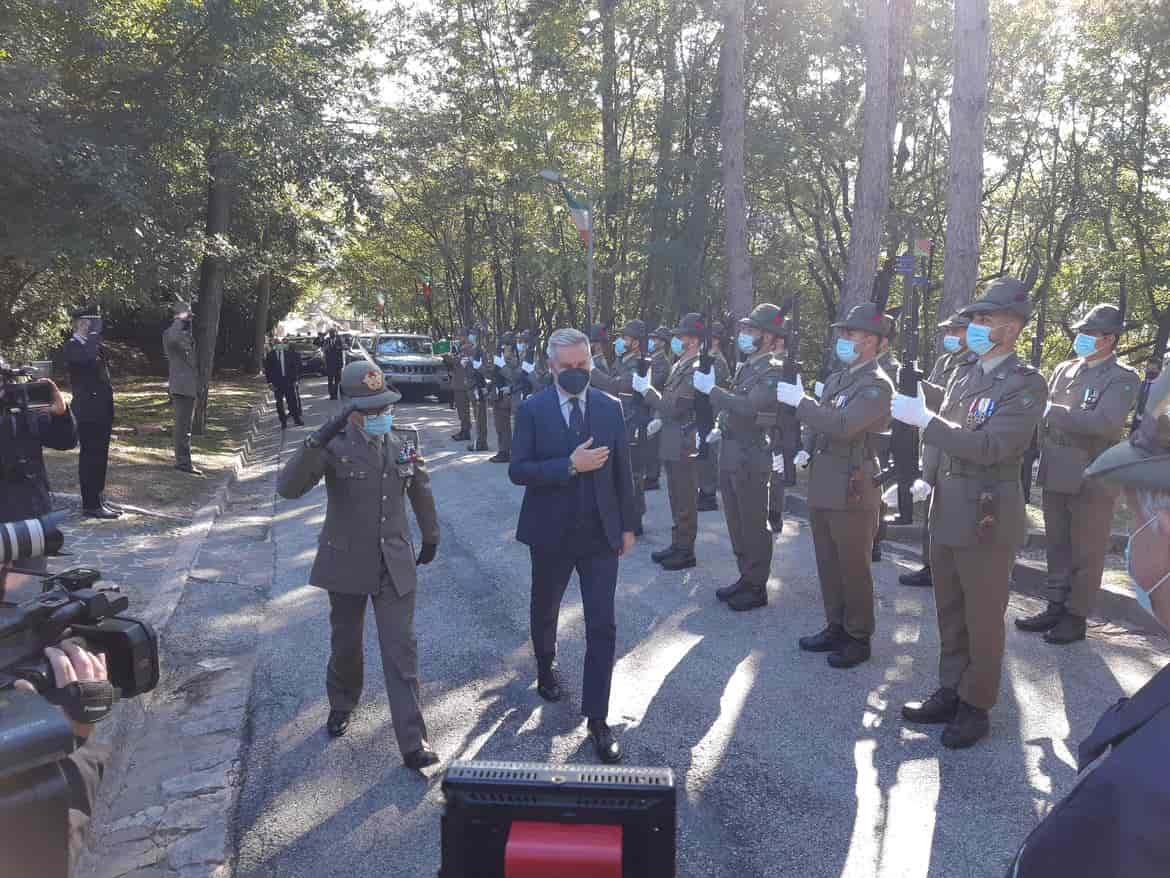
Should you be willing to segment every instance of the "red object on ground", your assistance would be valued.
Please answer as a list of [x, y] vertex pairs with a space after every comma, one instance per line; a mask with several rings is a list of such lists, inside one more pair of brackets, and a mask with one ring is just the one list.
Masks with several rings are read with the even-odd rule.
[[514, 821], [510, 827], [505, 856], [505, 878], [622, 878], [622, 830], [621, 826]]

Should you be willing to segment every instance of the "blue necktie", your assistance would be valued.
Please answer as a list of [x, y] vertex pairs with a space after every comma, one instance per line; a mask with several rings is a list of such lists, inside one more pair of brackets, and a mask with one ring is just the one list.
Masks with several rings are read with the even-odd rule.
[[584, 418], [580, 406], [580, 400], [576, 397], [570, 397], [571, 408], [569, 422], [570, 429], [577, 438], [578, 441], [582, 441], [585, 430]]

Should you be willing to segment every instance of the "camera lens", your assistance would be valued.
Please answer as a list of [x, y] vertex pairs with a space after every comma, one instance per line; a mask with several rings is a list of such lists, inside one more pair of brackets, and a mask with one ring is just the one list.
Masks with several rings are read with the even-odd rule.
[[55, 512], [42, 517], [4, 523], [0, 523], [0, 563], [38, 557], [56, 553], [63, 545], [63, 536], [57, 526], [64, 517], [63, 512]]

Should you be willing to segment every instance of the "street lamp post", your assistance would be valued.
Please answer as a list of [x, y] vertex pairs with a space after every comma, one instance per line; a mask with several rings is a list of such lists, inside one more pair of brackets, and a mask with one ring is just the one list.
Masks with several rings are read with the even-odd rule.
[[541, 178], [565, 188], [570, 187], [585, 192], [587, 201], [586, 281], [587, 287], [586, 310], [586, 333], [590, 331], [596, 306], [593, 275], [594, 271], [594, 218], [596, 199], [596, 192], [564, 176], [557, 170], [545, 169], [538, 172]]

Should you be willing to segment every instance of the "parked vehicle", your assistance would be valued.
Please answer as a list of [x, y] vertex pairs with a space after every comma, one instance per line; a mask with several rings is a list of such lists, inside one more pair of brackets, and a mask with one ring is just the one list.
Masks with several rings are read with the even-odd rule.
[[[405, 399], [419, 399], [428, 395], [437, 395], [442, 401], [450, 398], [451, 371], [441, 357], [434, 353], [432, 339], [425, 335], [390, 332], [368, 336], [368, 344], [364, 345], [383, 372], [387, 381], [402, 393]], [[361, 353], [355, 349], [350, 352], [351, 356], [361, 358]], [[357, 341], [360, 345], [365, 338], [359, 335]]]
[[317, 344], [315, 338], [306, 336], [288, 336], [282, 340], [301, 355], [302, 374], [308, 374], [325, 375], [325, 358], [322, 350]]

